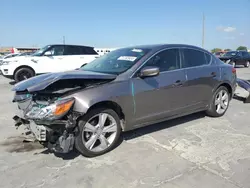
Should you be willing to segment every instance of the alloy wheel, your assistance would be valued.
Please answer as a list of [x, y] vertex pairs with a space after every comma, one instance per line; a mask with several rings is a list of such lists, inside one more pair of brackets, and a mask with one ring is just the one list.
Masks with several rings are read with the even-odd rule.
[[219, 114], [223, 114], [227, 109], [229, 102], [229, 97], [228, 92], [224, 90], [220, 90], [217, 94], [215, 98], [216, 113], [217, 112]]
[[32, 75], [27, 71], [22, 71], [18, 76], [18, 78], [20, 81], [25, 80], [32, 77]]
[[114, 141], [118, 130], [116, 121], [115, 120], [110, 114], [106, 113], [99, 113], [87, 121], [82, 132], [82, 139], [86, 148], [90, 151], [95, 152], [100, 152], [107, 149]]

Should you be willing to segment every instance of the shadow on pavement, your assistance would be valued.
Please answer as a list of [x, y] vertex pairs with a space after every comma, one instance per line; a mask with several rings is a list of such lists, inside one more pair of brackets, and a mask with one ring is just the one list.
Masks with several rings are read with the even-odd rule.
[[243, 102], [245, 102], [246, 98], [239, 96], [235, 94], [233, 97], [233, 99]]
[[[0, 145], [6, 147], [7, 151], [11, 153], [15, 152], [17, 153], [24, 152], [28, 152], [34, 150], [38, 150], [43, 149], [43, 151], [39, 151], [34, 154], [35, 155], [46, 154], [44, 155], [50, 154], [54, 154], [55, 156], [60, 158], [64, 160], [71, 160], [81, 155], [78, 151], [75, 150], [69, 153], [63, 154], [59, 153], [55, 153], [46, 148], [38, 142], [24, 142], [25, 137], [19, 136], [21, 137], [10, 137], [4, 142], [0, 143]], [[122, 133], [121, 137], [116, 145], [114, 149], [120, 145], [125, 140], [129, 140], [145, 135], [175, 126], [179, 126], [184, 123], [188, 122], [205, 117], [205, 113], [203, 112], [199, 112], [201, 113], [196, 113], [194, 114], [163, 122], [151, 125], [127, 132]]]
[[165, 129], [172, 127], [181, 125], [181, 124], [205, 117], [205, 113], [204, 112], [200, 112], [198, 113], [197, 113], [182, 117], [171, 120], [166, 121], [159, 123], [150, 125], [145, 127], [139, 128], [138, 129], [123, 133], [122, 138], [123, 136], [123, 140], [129, 140], [145, 135]]
[[15, 85], [17, 83], [14, 81], [10, 81], [9, 84], [11, 85]]

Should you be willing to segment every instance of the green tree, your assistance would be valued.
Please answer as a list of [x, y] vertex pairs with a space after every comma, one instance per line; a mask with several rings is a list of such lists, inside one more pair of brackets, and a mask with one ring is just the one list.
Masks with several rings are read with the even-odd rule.
[[247, 51], [247, 47], [245, 46], [240, 46], [236, 49], [238, 50], [242, 50]]
[[227, 49], [223, 50], [228, 52], [229, 51], [233, 51], [230, 49]]
[[213, 53], [215, 53], [221, 51], [223, 50], [219, 48], [215, 48], [210, 51]]

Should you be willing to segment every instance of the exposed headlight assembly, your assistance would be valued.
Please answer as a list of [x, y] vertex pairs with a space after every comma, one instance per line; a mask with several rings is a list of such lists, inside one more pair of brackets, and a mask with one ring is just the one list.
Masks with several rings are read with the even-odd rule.
[[69, 98], [67, 99], [57, 100], [56, 102], [50, 105], [44, 107], [39, 105], [36, 105], [32, 107], [30, 111], [28, 111], [25, 115], [28, 119], [39, 120], [56, 120], [61, 118], [69, 112], [75, 101], [75, 99], [73, 98]]

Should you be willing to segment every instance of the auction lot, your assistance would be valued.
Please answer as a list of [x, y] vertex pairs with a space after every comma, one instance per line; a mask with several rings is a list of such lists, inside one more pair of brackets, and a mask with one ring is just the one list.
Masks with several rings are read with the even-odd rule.
[[[0, 188], [6, 188], [13, 187], [17, 188], [52, 187], [89, 188], [93, 187], [110, 188], [164, 187], [168, 188], [209, 188], [214, 187], [237, 188], [250, 187], [250, 104], [245, 104], [239, 100], [233, 99], [227, 112], [222, 118], [210, 118], [201, 113], [196, 114], [175, 120], [165, 122], [123, 134], [123, 139], [119, 146], [112, 151], [102, 156], [94, 158], [87, 158], [80, 156], [76, 153], [56, 156], [40, 146], [40, 144], [31, 142], [23, 143], [22, 129], [16, 131], [12, 118], [14, 114], [15, 105], [11, 102], [13, 95], [11, 91], [12, 86], [7, 79], [0, 76]], [[250, 69], [244, 68], [237, 68], [237, 74], [239, 78], [250, 79]], [[248, 94], [245, 91], [239, 88], [236, 92], [238, 96], [244, 96]]]

